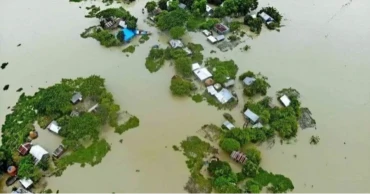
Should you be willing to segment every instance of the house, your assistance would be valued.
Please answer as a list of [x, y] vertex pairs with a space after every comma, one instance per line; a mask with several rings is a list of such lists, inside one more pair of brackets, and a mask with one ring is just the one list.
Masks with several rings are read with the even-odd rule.
[[57, 149], [53, 152], [53, 157], [58, 158], [65, 152], [65, 147], [63, 145], [59, 145]]
[[219, 23], [215, 25], [214, 29], [218, 34], [222, 34], [223, 35], [229, 32], [229, 28], [225, 25], [221, 23]]
[[57, 134], [58, 134], [61, 128], [56, 121], [52, 121], [47, 127], [48, 130]]
[[195, 63], [193, 64], [192, 65], [192, 71], [196, 70], [201, 68], [199, 64], [200, 63]]
[[72, 104], [76, 104], [81, 101], [82, 101], [83, 97], [82, 99], [82, 94], [79, 92], [74, 92], [73, 97], [72, 95], [71, 102]]
[[224, 104], [230, 101], [233, 97], [232, 93], [228, 90], [224, 88], [222, 89], [220, 89], [222, 90], [218, 92], [215, 96], [221, 104]]
[[225, 38], [225, 36], [224, 35], [220, 35], [216, 37], [217, 42], [223, 41]]
[[249, 77], [245, 77], [243, 80], [243, 83], [248, 86], [249, 86], [257, 79]]
[[204, 68], [199, 68], [193, 71], [198, 78], [202, 81], [204, 81], [209, 78], [213, 76], [212, 75], [208, 70], [207, 68], [203, 67]]
[[230, 122], [229, 121], [225, 121], [222, 126], [229, 130], [231, 130], [236, 127]]
[[251, 123], [255, 123], [259, 120], [259, 116], [253, 112], [249, 109], [247, 109], [244, 113], [245, 117], [250, 120], [253, 122]]
[[180, 48], [184, 47], [184, 45], [181, 40], [175, 39], [173, 39], [169, 41], [170, 46], [173, 48]]
[[211, 6], [207, 5], [206, 6], [206, 13], [207, 11], [208, 15], [212, 15], [214, 11]]
[[255, 124], [251, 127], [253, 128], [257, 128], [258, 129], [263, 127], [263, 125], [259, 122]]
[[178, 7], [182, 9], [186, 9], [186, 5], [182, 3], [179, 3]]
[[231, 158], [239, 163], [244, 164], [247, 160], [247, 159], [246, 155], [241, 152], [237, 151], [233, 151], [230, 156], [231, 156]]
[[22, 156], [24, 156], [28, 154], [32, 146], [32, 144], [28, 142], [29, 143], [25, 143], [21, 145], [18, 149], [19, 154]]
[[224, 83], [223, 84], [225, 88], [231, 87], [235, 85], [235, 80], [233, 79], [229, 79]]
[[127, 43], [128, 42], [136, 36], [136, 30], [127, 28], [123, 28], [122, 30], [122, 34], [123, 38], [120, 40], [124, 39], [122, 40]]
[[212, 95], [214, 95], [218, 93], [216, 89], [215, 90], [214, 86], [208, 86], [207, 88], [207, 92]]
[[213, 36], [208, 36], [207, 39], [210, 43], [215, 44], [217, 41], [217, 39]]
[[33, 193], [25, 189], [18, 187], [20, 188], [16, 188], [10, 193], [18, 194], [27, 193], [31, 194]]
[[271, 17], [267, 14], [265, 12], [261, 12], [259, 15], [264, 21], [266, 24], [269, 24], [274, 21], [272, 17]]
[[113, 28], [115, 24], [115, 18], [111, 17], [107, 18], [102, 18], [100, 19], [100, 23], [101, 27], [105, 28], [103, 29]]
[[27, 189], [33, 184], [33, 181], [30, 179], [22, 178], [24, 179], [20, 179], [19, 181], [24, 188]]
[[192, 51], [188, 48], [186, 47], [182, 49], [188, 54], [186, 55], [192, 55]]
[[211, 32], [207, 30], [203, 30], [202, 33], [207, 37], [211, 35]]
[[48, 157], [49, 157], [49, 153], [43, 148], [39, 145], [36, 145], [32, 146], [30, 150], [30, 154], [32, 155], [34, 159], [36, 164], [40, 162], [42, 160]]
[[125, 22], [126, 21], [123, 21], [121, 20], [118, 25], [122, 28], [127, 28], [127, 26]]
[[289, 106], [291, 102], [289, 98], [287, 97], [289, 96], [284, 95], [283, 96], [279, 98], [280, 102], [286, 107], [288, 107]]

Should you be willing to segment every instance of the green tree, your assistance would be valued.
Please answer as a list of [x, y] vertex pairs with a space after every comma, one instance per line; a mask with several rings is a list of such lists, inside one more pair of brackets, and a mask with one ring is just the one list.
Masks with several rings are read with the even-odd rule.
[[37, 181], [40, 177], [40, 174], [36, 166], [35, 167], [34, 161], [31, 155], [27, 155], [20, 160], [18, 167], [18, 171], [17, 176], [21, 178], [28, 178], [33, 180], [36, 181], [35, 179], [37, 179]]
[[247, 130], [246, 128], [246, 132], [247, 132], [251, 142], [254, 143], [263, 142], [267, 139], [265, 134], [264, 131], [263, 131], [259, 129], [255, 129], [251, 128], [253, 129], [248, 128]]
[[167, 1], [169, 0], [159, 0], [158, 3], [158, 7], [162, 10], [167, 10]]
[[192, 85], [190, 81], [185, 80], [178, 76], [174, 76], [171, 81], [171, 84], [170, 89], [173, 95], [180, 96], [185, 96], [190, 95], [192, 89]]
[[10, 150], [5, 149], [2, 145], [0, 148], [0, 170], [2, 171], [6, 171], [9, 165], [10, 166], [12, 163], [12, 157], [9, 151]]
[[262, 186], [256, 181], [252, 179], [250, 180], [248, 180], [245, 185], [246, 188], [249, 193], [260, 193], [260, 192], [262, 188]]
[[249, 160], [247, 160], [247, 162], [243, 165], [242, 170], [242, 172], [245, 176], [250, 177], [252, 178], [256, 176], [258, 172], [258, 167], [259, 169], [258, 165]]
[[206, 12], [206, 8], [207, 2], [206, 0], [196, 0], [193, 2], [192, 9], [193, 13], [195, 11], [201, 14], [205, 13]]
[[218, 193], [241, 193], [241, 190], [237, 187], [236, 182], [234, 182], [228, 177], [220, 176], [222, 177], [218, 177], [213, 180], [212, 183], [213, 186]]
[[60, 114], [64, 114], [70, 112], [72, 109], [72, 105], [70, 102], [70, 100], [73, 94], [73, 89], [70, 87], [64, 84], [57, 84], [53, 86], [45, 89], [41, 89], [40, 92], [40, 98], [36, 101], [35, 106], [39, 113], [45, 115]]
[[170, 11], [174, 11], [173, 10], [179, 9], [179, 1], [177, 0], [173, 0], [169, 2], [169, 6], [166, 8]]
[[216, 26], [214, 25], [220, 22], [220, 20], [216, 18], [209, 18], [209, 19], [201, 24], [200, 24], [199, 28], [201, 29], [205, 29], [210, 30], [214, 28], [212, 27]]
[[137, 27], [137, 21], [135, 20], [127, 20], [126, 25], [127, 23], [127, 28], [132, 29], [136, 29]]
[[63, 144], [67, 146], [71, 146], [73, 148], [78, 148], [78, 145], [80, 145], [80, 140], [92, 140], [90, 139], [96, 140], [99, 138], [100, 126], [100, 119], [91, 113], [85, 113], [77, 117], [73, 117], [69, 120], [68, 125], [61, 129], [60, 134], [66, 138], [63, 140]]
[[146, 3], [145, 8], [146, 8], [148, 13], [150, 13], [157, 7], [157, 3], [154, 1], [150, 1]]
[[225, 151], [231, 153], [233, 151], [238, 151], [240, 148], [240, 144], [237, 140], [230, 138], [224, 138], [220, 143], [220, 147]]
[[222, 161], [212, 161], [208, 166], [207, 171], [214, 177], [227, 176], [232, 173], [232, 170], [229, 163]]
[[[157, 23], [157, 25], [161, 30], [166, 31], [164, 30], [169, 30], [174, 27], [179, 26], [184, 26], [186, 23], [189, 16], [187, 12], [185, 10], [179, 9], [177, 9], [170, 12], [163, 12], [157, 16], [158, 20]], [[175, 0], [174, 1], [171, 2], [175, 2]]]
[[190, 58], [186, 57], [182, 57], [175, 60], [175, 68], [177, 72], [185, 77], [189, 77], [191, 76], [193, 72], [192, 71], [192, 62]]
[[237, 21], [232, 21], [230, 24], [230, 31], [232, 32], [236, 31], [240, 29], [241, 23]]
[[238, 69], [238, 67], [233, 60], [222, 61], [217, 58], [210, 58], [206, 61], [205, 65], [211, 69], [214, 75], [213, 77], [215, 82], [220, 83], [224, 83], [227, 79], [228, 78], [232, 78], [233, 80], [236, 76]]
[[176, 27], [172, 27], [170, 30], [170, 34], [172, 38], [177, 39], [181, 38], [185, 33], [185, 28], [181, 26], [174, 26]]
[[261, 18], [257, 17], [258, 18], [254, 18], [250, 15], [246, 15], [244, 18], [244, 24], [248, 26], [249, 26], [250, 30], [255, 33], [257, 34], [261, 34], [260, 33], [262, 29], [262, 26], [263, 22]]
[[249, 142], [249, 138], [248, 133], [244, 132], [246, 131], [239, 128], [235, 128], [232, 130], [230, 130], [226, 132], [225, 137], [227, 138], [231, 138], [236, 140], [242, 145], [244, 145], [248, 143]]
[[257, 149], [254, 147], [250, 147], [252, 148], [248, 148], [242, 151], [246, 154], [247, 159], [254, 163], [258, 165], [260, 164], [261, 158], [261, 152]]

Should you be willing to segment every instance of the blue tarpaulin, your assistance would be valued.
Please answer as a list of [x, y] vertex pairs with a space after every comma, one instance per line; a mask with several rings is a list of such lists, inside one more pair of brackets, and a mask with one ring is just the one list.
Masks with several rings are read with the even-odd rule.
[[136, 30], [128, 29], [129, 28], [125, 28], [121, 31], [123, 31], [124, 37], [124, 41], [127, 42], [131, 40], [136, 34]]

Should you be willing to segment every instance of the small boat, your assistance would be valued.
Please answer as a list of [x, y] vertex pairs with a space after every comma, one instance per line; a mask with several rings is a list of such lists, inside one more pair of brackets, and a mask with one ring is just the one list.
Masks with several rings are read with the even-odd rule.
[[9, 186], [13, 185], [15, 182], [19, 180], [20, 179], [16, 176], [13, 176], [9, 177], [6, 181], [6, 185]]
[[63, 145], [59, 145], [59, 147], [53, 152], [53, 156], [56, 158], [59, 158], [65, 151], [65, 147]]
[[151, 33], [152, 32], [141, 30], [137, 30], [136, 33], [138, 35], [150, 35]]

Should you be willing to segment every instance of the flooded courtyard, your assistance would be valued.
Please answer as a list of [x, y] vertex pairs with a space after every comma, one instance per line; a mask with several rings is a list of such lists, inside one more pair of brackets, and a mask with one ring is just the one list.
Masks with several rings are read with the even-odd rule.
[[[204, 102], [197, 104], [189, 98], [181, 99], [172, 96], [169, 89], [171, 77], [175, 74], [173, 67], [166, 66], [156, 73], [150, 74], [144, 65], [151, 46], [165, 39], [162, 34], [145, 22], [146, 14], [142, 14], [141, 10], [147, 1], [139, 0], [125, 7], [138, 18], [138, 27], [154, 32], [147, 42], [138, 46], [135, 52], [128, 57], [118, 49], [101, 47], [95, 39], [81, 39], [80, 34], [86, 28], [97, 24], [97, 20], [84, 18], [87, 13], [85, 7], [96, 2], [70, 3], [66, 0], [60, 1], [35, 0], [31, 1], [11, 0], [3, 0], [0, 4], [0, 63], [9, 62], [8, 66], [0, 71], [0, 82], [2, 86], [9, 84], [9, 89], [0, 93], [0, 123], [5, 122], [5, 116], [16, 102], [20, 94], [15, 91], [21, 87], [26, 94], [33, 94], [40, 87], [50, 86], [64, 78], [86, 77], [95, 73], [106, 79], [107, 89], [113, 93], [115, 100], [123, 109], [140, 118], [140, 126], [119, 135], [108, 129], [104, 130], [103, 135], [111, 145], [111, 150], [99, 165], [82, 167], [78, 165], [68, 167], [61, 177], [52, 177], [47, 180], [49, 188], [63, 192], [185, 192], [183, 188], [188, 179], [189, 173], [182, 153], [173, 151], [172, 145], [177, 145], [188, 136], [195, 135], [202, 125], [209, 123], [219, 124], [223, 122], [222, 112]], [[370, 71], [370, 37], [370, 24], [363, 20], [370, 8], [370, 2], [365, 0], [329, 0], [325, 1], [309, 0], [302, 2], [291, 0], [282, 1], [260, 0], [260, 7], [271, 5], [278, 8], [285, 18], [280, 32], [263, 29], [258, 37], [245, 41], [252, 48], [246, 52], [241, 52], [242, 44], [231, 51], [221, 52], [209, 43], [201, 33], [189, 33], [185, 40], [203, 45], [205, 57], [218, 57], [224, 59], [233, 59], [239, 67], [239, 73], [249, 70], [262, 73], [268, 77], [271, 84], [268, 95], [274, 96], [275, 92], [283, 88], [290, 87], [296, 88], [301, 94], [302, 106], [309, 107], [317, 123], [317, 129], [307, 129], [299, 131], [296, 142], [281, 145], [278, 139], [272, 148], [265, 144], [261, 145], [262, 157], [262, 168], [289, 177], [293, 182], [295, 187], [294, 192], [369, 192], [370, 168], [368, 164], [370, 160], [370, 134], [369, 129], [370, 121], [367, 117], [370, 113], [370, 79], [368, 75]], [[45, 135], [49, 140], [40, 142], [53, 151], [60, 141], [46, 131], [41, 131], [40, 136]], [[237, 124], [242, 125], [243, 119], [239, 111], [244, 103], [242, 99], [238, 106], [231, 113], [237, 120]], [[319, 135], [321, 140], [317, 146], [309, 145], [309, 140], [312, 135]], [[218, 50], [211, 54], [211, 50]]]

